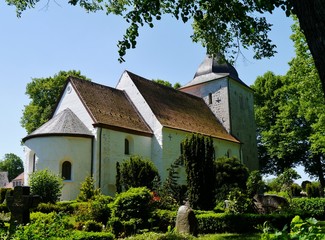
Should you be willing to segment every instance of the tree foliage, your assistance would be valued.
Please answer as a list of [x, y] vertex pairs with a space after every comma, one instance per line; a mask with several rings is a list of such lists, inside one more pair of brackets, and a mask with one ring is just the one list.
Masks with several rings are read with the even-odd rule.
[[40, 196], [41, 197], [41, 201], [47, 203], [47, 202], [54, 203], [59, 200], [59, 198], [61, 195], [62, 188], [63, 186], [63, 182], [62, 178], [49, 171], [48, 169], [44, 169], [44, 170], [37, 171], [32, 173], [29, 177], [29, 183], [31, 191], [31, 194]]
[[31, 82], [27, 84], [26, 89], [26, 95], [28, 95], [31, 100], [29, 104], [25, 106], [21, 120], [21, 126], [26, 129], [27, 133], [30, 133], [35, 130], [50, 119], [52, 113], [65, 84], [68, 76], [74, 76], [85, 80], [89, 80], [85, 76], [81, 75], [80, 71], [70, 70], [72, 71], [61, 71], [57, 74], [52, 77], [42, 78], [33, 78]]
[[[118, 42], [120, 61], [124, 61], [124, 57], [128, 49], [136, 47], [140, 27], [146, 26], [153, 27], [155, 22], [161, 20], [164, 15], [170, 15], [175, 18], [184, 22], [193, 22], [193, 30], [192, 41], [199, 42], [207, 49], [208, 54], [220, 54], [226, 58], [229, 62], [236, 59], [242, 48], [252, 48], [255, 53], [254, 57], [258, 59], [265, 57], [271, 57], [276, 53], [275, 46], [270, 39], [268, 34], [271, 29], [271, 25], [266, 21], [265, 14], [272, 13], [276, 8], [280, 8], [288, 15], [293, 14], [297, 15], [313, 57], [321, 79], [323, 90], [325, 93], [325, 54], [325, 42], [318, 39], [324, 39], [324, 31], [325, 20], [323, 14], [325, 11], [325, 4], [323, 0], [304, 1], [292, 0], [220, 0], [216, 1], [204, 0], [190, 0], [186, 1], [164, 0], [141, 1], [131, 0], [116, 1], [116, 0], [91, 1], [85, 0], [69, 0], [68, 2], [73, 5], [78, 5], [83, 8], [88, 12], [104, 11], [108, 14], [114, 14], [122, 17], [129, 25], [125, 32], [123, 39]], [[22, 12], [28, 8], [33, 8], [41, 0], [6, 0], [7, 4], [16, 6], [17, 15], [20, 16]]]
[[168, 81], [159, 79], [153, 79], [155, 80], [151, 80], [162, 85], [176, 89], [181, 87], [181, 84], [177, 82], [173, 85]]
[[85, 201], [93, 200], [96, 196], [100, 195], [100, 190], [95, 187], [95, 181], [92, 176], [87, 176], [84, 181], [84, 182], [81, 183], [80, 192], [77, 198], [78, 201], [82, 201], [87, 202]]
[[7, 153], [9, 154], [5, 154], [4, 158], [0, 161], [0, 170], [8, 172], [8, 178], [9, 182], [10, 182], [20, 174], [25, 171], [24, 170], [23, 161], [22, 162], [21, 158], [16, 155], [12, 153]]
[[134, 188], [139, 187], [146, 187], [152, 190], [153, 188], [154, 181], [157, 177], [159, 178], [158, 170], [154, 165], [152, 161], [143, 158], [139, 156], [131, 156], [130, 158], [123, 161], [120, 165], [120, 172], [121, 176], [120, 180], [121, 182], [121, 186], [126, 190], [132, 187]]
[[258, 137], [259, 158], [264, 172], [278, 175], [288, 168], [301, 164], [305, 167], [305, 171], [313, 177], [317, 177], [320, 181], [322, 186], [325, 186], [325, 181], [324, 177], [325, 169], [325, 161], [324, 157], [325, 151], [325, 104], [323, 92], [321, 90], [321, 83], [315, 65], [304, 36], [301, 32], [297, 22], [292, 26], [293, 34], [291, 37], [295, 44], [296, 56], [289, 62], [290, 68], [285, 76], [276, 76], [271, 73], [266, 73], [263, 77], [259, 77], [254, 83], [253, 88], [255, 91], [255, 108]]
[[185, 168], [187, 176], [187, 181], [188, 195], [189, 201], [192, 207], [198, 209], [211, 209], [214, 207], [215, 201], [214, 197], [216, 188], [215, 187], [216, 175], [214, 161], [214, 151], [212, 139], [198, 134], [192, 134], [191, 136], [186, 138], [181, 144], [182, 152], [182, 157], [185, 164]]
[[216, 164], [216, 187], [217, 191], [216, 195], [217, 197], [217, 201], [224, 201], [227, 197], [227, 196], [231, 189], [237, 188], [241, 190], [246, 192], [246, 183], [249, 175], [248, 168], [240, 162], [237, 158], [232, 157], [230, 158], [226, 157], [222, 157], [217, 159]]

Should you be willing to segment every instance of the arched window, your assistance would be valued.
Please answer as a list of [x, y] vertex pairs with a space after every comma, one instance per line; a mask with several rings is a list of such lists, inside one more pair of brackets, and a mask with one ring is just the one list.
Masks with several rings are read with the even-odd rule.
[[130, 144], [128, 139], [125, 139], [124, 146], [124, 153], [127, 155], [131, 154], [130, 153]]
[[65, 180], [71, 180], [71, 172], [72, 166], [70, 162], [68, 161], [64, 161], [62, 164], [62, 178]]

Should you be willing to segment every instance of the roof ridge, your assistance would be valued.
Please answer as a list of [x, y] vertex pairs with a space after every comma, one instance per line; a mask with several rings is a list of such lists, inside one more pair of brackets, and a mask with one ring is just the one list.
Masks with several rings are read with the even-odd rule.
[[146, 81], [150, 83], [148, 84], [151, 84], [159, 86], [163, 88], [166, 88], [167, 90], [171, 90], [178, 93], [183, 94], [189, 97], [198, 99], [202, 100], [203, 99], [199, 97], [180, 90], [176, 89], [172, 87], [167, 86], [156, 82], [152, 80], [150, 80], [141, 76], [127, 70], [124, 71], [128, 73], [129, 74], [134, 75], [136, 77], [141, 81]]

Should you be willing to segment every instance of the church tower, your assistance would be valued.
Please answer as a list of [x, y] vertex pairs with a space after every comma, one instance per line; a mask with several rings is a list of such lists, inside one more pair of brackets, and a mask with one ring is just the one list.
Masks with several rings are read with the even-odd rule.
[[195, 74], [193, 80], [178, 90], [203, 98], [206, 103], [227, 131], [234, 136], [241, 142], [242, 154], [240, 157], [241, 161], [251, 170], [256, 170], [258, 168], [256, 134], [253, 104], [253, 90], [249, 87], [240, 79], [236, 70], [233, 66], [226, 62], [221, 63], [220, 58], [207, 55]]

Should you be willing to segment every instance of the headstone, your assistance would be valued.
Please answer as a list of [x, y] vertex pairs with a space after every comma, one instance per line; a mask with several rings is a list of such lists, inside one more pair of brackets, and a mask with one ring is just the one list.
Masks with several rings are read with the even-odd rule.
[[262, 194], [258, 195], [255, 195], [254, 198], [254, 203], [256, 208], [259, 213], [270, 213], [275, 212], [281, 209], [287, 208], [289, 205], [288, 201], [286, 198], [276, 195], [267, 194], [263, 195]]
[[189, 204], [185, 204], [185, 205], [180, 206], [177, 213], [176, 222], [176, 231], [180, 233], [190, 234], [196, 236], [197, 236], [198, 232], [198, 224], [194, 211], [190, 208]]
[[18, 225], [24, 225], [30, 222], [30, 208], [35, 207], [37, 206], [40, 201], [39, 197], [30, 195], [30, 187], [26, 186], [16, 186], [12, 192], [6, 196], [6, 200], [7, 206], [11, 213], [10, 224], [10, 232], [13, 232]]

